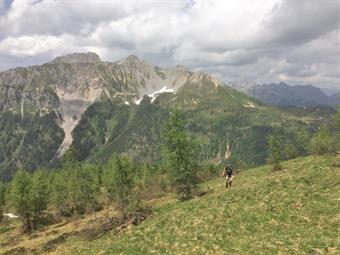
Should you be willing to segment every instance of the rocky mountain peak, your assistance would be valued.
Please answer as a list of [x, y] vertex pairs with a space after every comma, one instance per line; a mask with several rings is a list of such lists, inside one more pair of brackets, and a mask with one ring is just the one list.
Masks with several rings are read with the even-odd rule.
[[228, 85], [233, 88], [243, 92], [247, 92], [252, 89], [256, 86], [256, 82], [254, 80], [248, 79], [244, 77], [240, 77], [239, 79], [229, 82]]
[[101, 62], [101, 60], [99, 56], [95, 53], [91, 52], [86, 52], [88, 53], [75, 53], [69, 54], [55, 58], [51, 63], [66, 63], [70, 64], [77, 63], [97, 63]]
[[141, 60], [135, 55], [130, 55], [128, 56], [127, 56], [125, 60], [131, 62], [140, 62]]
[[132, 55], [130, 55], [125, 58], [118, 61], [116, 63], [120, 65], [125, 65], [134, 66], [142, 64], [140, 63], [145, 63], [145, 62], [137, 57], [138, 56]]

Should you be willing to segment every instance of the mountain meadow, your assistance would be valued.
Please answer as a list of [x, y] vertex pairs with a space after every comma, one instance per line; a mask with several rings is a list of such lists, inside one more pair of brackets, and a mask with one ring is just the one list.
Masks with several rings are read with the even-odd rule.
[[340, 140], [340, 113], [335, 107], [325, 106], [284, 107], [269, 105], [232, 88], [209, 74], [200, 71], [194, 72], [183, 66], [160, 68], [132, 55], [117, 62], [104, 62], [94, 52], [71, 54], [59, 57], [42, 65], [0, 71], [0, 196], [0, 254], [11, 254], [340, 254], [339, 230]]

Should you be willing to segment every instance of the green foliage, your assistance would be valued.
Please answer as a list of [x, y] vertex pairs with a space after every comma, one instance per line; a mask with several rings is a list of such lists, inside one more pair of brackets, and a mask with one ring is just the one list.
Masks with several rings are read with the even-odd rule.
[[196, 181], [195, 174], [193, 170], [192, 157], [192, 146], [185, 132], [185, 122], [182, 114], [178, 110], [174, 110], [170, 115], [170, 117], [166, 124], [163, 126], [162, 131], [164, 142], [164, 157], [167, 166], [169, 170], [169, 174], [173, 184], [176, 189], [178, 195], [180, 200], [184, 200], [189, 199], [192, 197], [196, 187]]
[[71, 207], [68, 201], [68, 196], [69, 192], [68, 187], [68, 179], [69, 181], [68, 175], [66, 170], [58, 170], [53, 173], [52, 178], [52, 190], [51, 201], [58, 211], [59, 215], [70, 216], [71, 214]]
[[277, 129], [274, 129], [273, 133], [268, 137], [269, 155], [267, 159], [268, 163], [272, 164], [272, 168], [274, 171], [282, 169], [280, 162], [282, 158], [282, 138], [280, 134]]
[[10, 189], [10, 196], [11, 202], [16, 211], [20, 216], [23, 222], [23, 228], [25, 232], [28, 232], [37, 229], [44, 220], [48, 202], [49, 198], [49, 189], [47, 179], [46, 172], [41, 170], [37, 171], [31, 177], [26, 171], [22, 170], [17, 171], [11, 184]]
[[25, 170], [20, 169], [16, 173], [11, 184], [11, 193], [10, 193], [12, 205], [21, 218], [23, 222], [23, 227], [25, 232], [29, 232], [29, 231], [33, 230], [33, 210], [32, 197], [31, 188], [32, 182], [31, 177]]
[[47, 207], [49, 201], [50, 193], [50, 189], [47, 176], [47, 172], [42, 170], [36, 170], [31, 178], [30, 197], [30, 201], [32, 209], [32, 211], [33, 229], [37, 229], [37, 227], [41, 224], [43, 224], [46, 217], [46, 213]]
[[[273, 125], [278, 125], [285, 129], [284, 123], [289, 123], [302, 129], [312, 127], [324, 120], [328, 121], [335, 111], [323, 108], [318, 109], [288, 108], [283, 109], [266, 106], [242, 93], [225, 86], [217, 86], [211, 78], [201, 73], [198, 79], [194, 81], [189, 79], [176, 94], [168, 93], [161, 94], [153, 101], [146, 96], [139, 105], [132, 104], [126, 105], [124, 100], [132, 101], [138, 87], [146, 85], [128, 81], [131, 77], [125, 77], [126, 73], [112, 73], [105, 64], [97, 64], [93, 66], [85, 65], [80, 68], [73, 65], [55, 64], [50, 63], [38, 68], [30, 81], [32, 92], [32, 102], [25, 102], [25, 113], [23, 117], [20, 113], [20, 105], [14, 96], [7, 102], [0, 118], [0, 176], [6, 181], [11, 179], [18, 165], [31, 172], [40, 167], [50, 167], [56, 153], [64, 137], [63, 131], [58, 124], [62, 116], [58, 116], [53, 109], [58, 108], [59, 100], [54, 91], [55, 85], [66, 74], [78, 73], [83, 67], [85, 72], [105, 79], [105, 90], [109, 93], [101, 96], [99, 100], [87, 108], [72, 133], [73, 139], [73, 145], [77, 150], [76, 159], [105, 164], [113, 153], [127, 153], [131, 159], [140, 162], [148, 162], [155, 164], [161, 162], [161, 144], [160, 127], [167, 118], [172, 107], [177, 107], [183, 111], [188, 124], [189, 138], [193, 137], [200, 142], [194, 147], [195, 160], [200, 161], [211, 160], [224, 153], [228, 144], [234, 145], [233, 161], [240, 162], [246, 167], [263, 164], [266, 158], [268, 147], [266, 139]], [[298, 142], [292, 142], [294, 135], [290, 133], [289, 138], [285, 143], [291, 143], [297, 148], [299, 155], [306, 154], [305, 146]], [[30, 70], [15, 70], [25, 76], [29, 76]], [[13, 87], [20, 95], [23, 88], [17, 84]], [[40, 106], [51, 113], [42, 114]], [[121, 77], [116, 80], [112, 77]]]
[[128, 159], [119, 157], [114, 155], [105, 168], [104, 173], [104, 183], [106, 187], [108, 194], [109, 200], [113, 202], [116, 208], [124, 215], [132, 213], [138, 209], [139, 203], [138, 199], [134, 193], [134, 183], [130, 174], [131, 170], [131, 165]]
[[286, 144], [284, 148], [285, 155], [286, 159], [293, 159], [297, 157], [298, 156], [298, 152], [296, 147], [292, 144]]
[[334, 152], [335, 148], [334, 147], [334, 141], [332, 137], [332, 134], [329, 127], [325, 124], [323, 124], [316, 133], [315, 133], [310, 142], [310, 151], [312, 154], [316, 154], [321, 155]]
[[52, 184], [52, 200], [54, 204], [58, 209], [60, 215], [69, 216], [75, 213], [82, 214], [87, 210], [95, 210], [98, 206], [97, 196], [99, 192], [99, 181], [98, 176], [96, 173], [96, 169], [89, 165], [82, 165], [75, 159], [76, 153], [75, 148], [72, 148], [66, 152], [63, 158], [63, 169], [55, 172]]
[[0, 222], [2, 221], [3, 217], [3, 209], [5, 205], [5, 196], [6, 188], [4, 184], [0, 181]]
[[186, 254], [265, 254], [338, 254], [339, 246], [339, 201], [337, 201], [340, 192], [339, 187], [340, 172], [338, 167], [340, 162], [339, 157], [328, 157], [310, 156], [281, 163], [287, 171], [281, 174], [271, 171], [271, 166], [263, 166], [247, 171], [242, 171], [234, 181], [233, 189], [228, 191], [223, 188], [223, 181], [218, 178], [203, 184], [201, 188], [208, 191], [205, 195], [184, 203], [174, 201], [168, 197], [153, 201], [157, 207], [157, 211], [148, 219], [138, 226], [122, 232], [118, 235], [112, 231], [99, 238], [89, 242], [80, 236], [67, 239], [65, 244], [61, 244], [60, 250], [68, 254]]
[[210, 180], [218, 176], [219, 176], [220, 172], [221, 169], [215, 165], [211, 163], [204, 163], [196, 167], [197, 173], [197, 177], [200, 183], [208, 180]]
[[135, 174], [135, 182], [137, 187], [138, 185], [138, 190], [142, 197], [146, 199], [154, 199], [162, 196], [171, 191], [171, 185], [168, 174], [162, 170], [163, 169], [156, 165], [153, 165], [146, 163], [138, 167], [139, 170], [137, 174]]
[[[232, 161], [236, 162], [244, 168], [247, 168], [258, 165], [263, 163], [264, 160], [268, 154], [268, 143], [266, 139], [263, 139], [271, 132], [271, 128], [267, 126], [251, 126], [244, 131], [239, 134], [238, 138], [232, 138], [236, 141], [234, 145], [233, 150], [231, 157], [232, 157]], [[236, 131], [232, 133], [237, 134]]]
[[337, 114], [335, 115], [333, 119], [334, 127], [334, 143], [335, 149], [339, 151], [340, 149], [340, 108], [339, 106]]
[[76, 156], [78, 160], [82, 160], [89, 156], [90, 152], [94, 147], [103, 145], [116, 139], [127, 124], [129, 119], [129, 110], [127, 106], [119, 104], [119, 101], [113, 101], [106, 99], [101, 102], [97, 102], [88, 108], [83, 115], [79, 123], [75, 128], [73, 132], [74, 140], [73, 144], [77, 151]]
[[7, 112], [0, 116], [0, 179], [9, 180], [12, 178], [17, 166], [16, 162], [20, 162], [21, 167], [30, 171], [34, 170], [40, 167], [48, 167], [57, 150], [63, 139], [63, 132], [56, 122], [57, 116], [53, 113], [48, 114], [43, 116], [26, 114], [23, 120], [20, 115]]
[[335, 127], [337, 130], [340, 130], [340, 106], [338, 109], [338, 112], [334, 115], [333, 120]]

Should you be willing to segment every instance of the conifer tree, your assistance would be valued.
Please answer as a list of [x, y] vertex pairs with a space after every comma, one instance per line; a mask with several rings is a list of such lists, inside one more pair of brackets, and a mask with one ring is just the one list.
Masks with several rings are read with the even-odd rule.
[[39, 225], [46, 215], [45, 214], [47, 207], [49, 199], [49, 187], [47, 181], [47, 175], [46, 171], [40, 170], [36, 170], [38, 171], [35, 171], [31, 179], [31, 185], [30, 192], [32, 211], [32, 225], [33, 229], [37, 229]]
[[[66, 214], [74, 213], [83, 214], [87, 208], [94, 209], [97, 205], [96, 196], [99, 190], [98, 182], [97, 177], [94, 173], [93, 169], [89, 166], [82, 166], [76, 159], [76, 151], [72, 148], [64, 154], [63, 163], [64, 168], [59, 177], [59, 181], [63, 181], [65, 184], [60, 183], [60, 182], [55, 185], [55, 190], [61, 194], [55, 194], [55, 198], [57, 198], [59, 205], [61, 209], [66, 209]], [[66, 192], [62, 190], [60, 190], [65, 188]]]
[[95, 171], [98, 170], [89, 165], [83, 165], [75, 172], [76, 190], [76, 194], [75, 198], [78, 202], [77, 201], [78, 206], [81, 210], [88, 209], [95, 210], [98, 206], [97, 196], [99, 192], [99, 184], [97, 176]]
[[277, 129], [274, 129], [274, 132], [270, 135], [269, 136], [268, 141], [269, 151], [269, 155], [267, 159], [268, 163], [272, 164], [272, 168], [274, 171], [283, 169], [282, 168], [280, 162], [282, 157], [281, 150], [282, 140], [280, 135]]
[[24, 170], [20, 169], [16, 173], [11, 183], [10, 193], [10, 197], [12, 204], [21, 218], [23, 222], [23, 227], [25, 232], [29, 232], [38, 228], [45, 215], [44, 214], [47, 208], [49, 197], [47, 178], [46, 172], [39, 170], [35, 172], [32, 176]]
[[130, 168], [129, 170], [130, 165], [127, 159], [114, 156], [109, 162], [105, 169], [105, 184], [107, 188], [109, 198], [114, 204], [119, 211], [125, 215], [134, 211], [138, 209], [138, 201], [137, 197], [133, 193], [133, 181], [130, 175], [129, 176]]
[[133, 185], [131, 177], [129, 175], [129, 171], [128, 167], [129, 167], [126, 159], [122, 159], [118, 158], [117, 157], [116, 166], [113, 177], [114, 197], [115, 202], [118, 206], [119, 208], [123, 210], [127, 208], [129, 204], [131, 197]]
[[52, 186], [52, 199], [51, 199], [54, 205], [58, 211], [60, 215], [65, 216], [69, 216], [71, 213], [71, 207], [68, 200], [68, 196], [69, 192], [68, 187], [68, 181], [69, 179], [66, 170], [62, 169], [58, 170], [53, 173]]
[[33, 224], [32, 220], [33, 214], [32, 198], [31, 187], [32, 183], [31, 176], [27, 172], [20, 168], [16, 173], [11, 183], [11, 187], [10, 198], [13, 205], [23, 222], [23, 228], [25, 232], [30, 232], [33, 228]]
[[169, 170], [169, 174], [171, 178], [173, 186], [176, 188], [176, 191], [180, 200], [184, 200], [189, 199], [193, 196], [194, 191], [196, 187], [196, 179], [193, 171], [192, 162], [192, 146], [187, 137], [185, 130], [185, 122], [183, 117], [179, 110], [174, 110], [170, 115], [169, 119], [162, 129], [162, 133], [164, 141], [164, 159]]

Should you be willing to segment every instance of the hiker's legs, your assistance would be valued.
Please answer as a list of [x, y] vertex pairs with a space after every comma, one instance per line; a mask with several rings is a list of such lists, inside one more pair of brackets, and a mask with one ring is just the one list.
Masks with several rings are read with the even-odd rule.
[[231, 187], [232, 185], [232, 181], [233, 181], [232, 177], [228, 177], [227, 183], [228, 187]]

